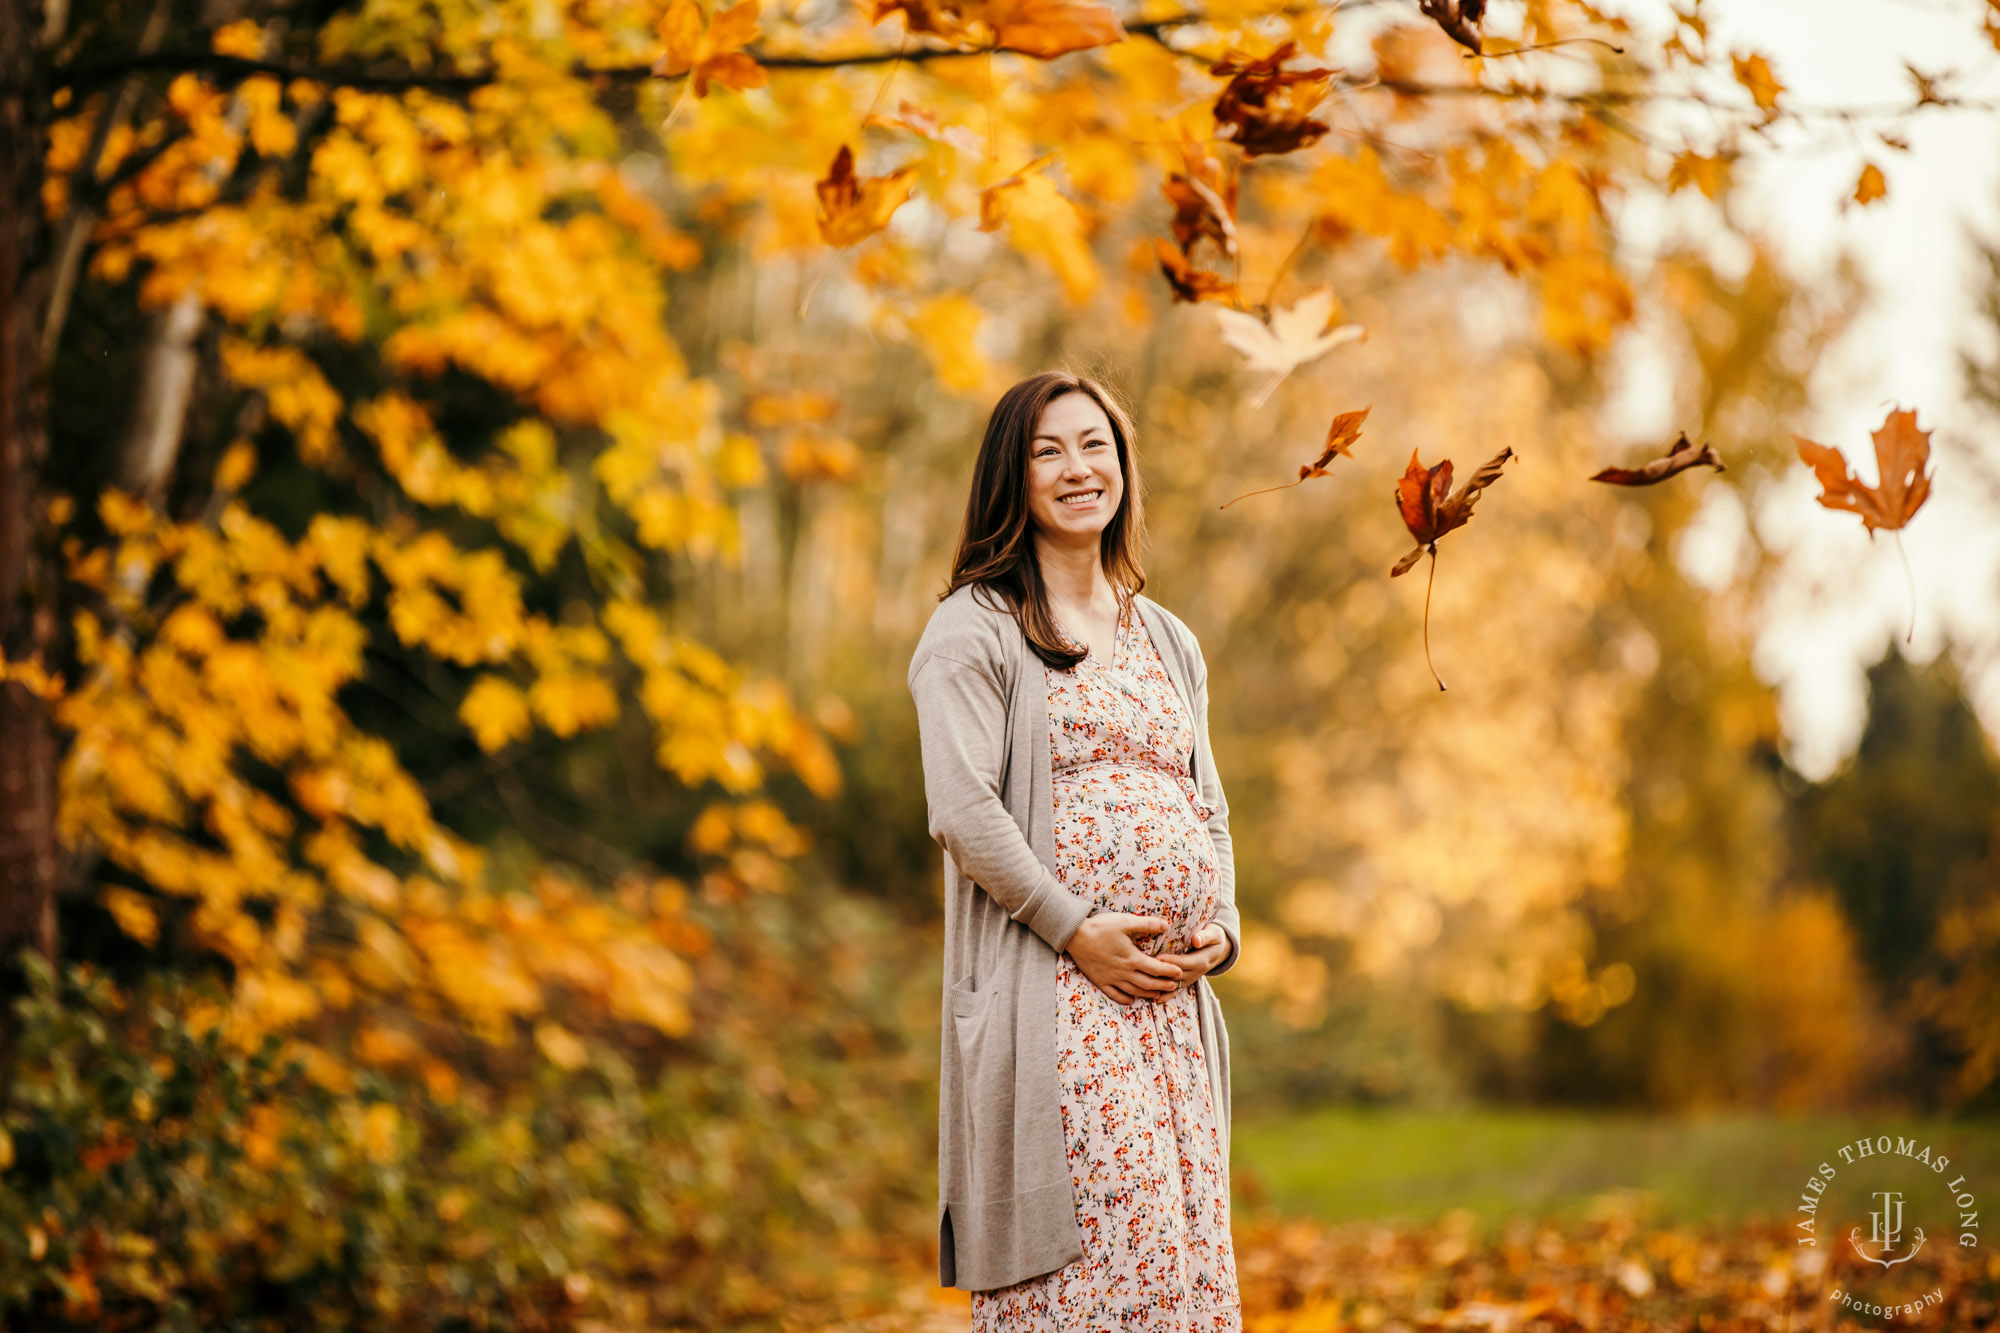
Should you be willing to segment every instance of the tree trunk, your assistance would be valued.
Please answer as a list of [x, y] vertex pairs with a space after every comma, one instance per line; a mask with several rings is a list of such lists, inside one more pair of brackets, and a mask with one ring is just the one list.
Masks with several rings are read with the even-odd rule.
[[[46, 366], [40, 344], [47, 312], [49, 235], [39, 198], [46, 147], [48, 100], [42, 69], [42, 7], [28, 0], [0, 0], [0, 657], [48, 661], [55, 623], [51, 562], [35, 534], [43, 513], [39, 481], [48, 435]], [[55, 951], [56, 811], [56, 748], [51, 720], [44, 702], [17, 683], [0, 684], [0, 964], [26, 943], [53, 959]]]

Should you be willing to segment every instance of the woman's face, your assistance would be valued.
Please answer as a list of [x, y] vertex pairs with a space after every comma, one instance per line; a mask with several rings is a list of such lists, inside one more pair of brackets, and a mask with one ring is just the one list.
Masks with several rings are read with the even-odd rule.
[[[1107, 414], [1088, 393], [1069, 392], [1051, 401], [1044, 409], [1036, 433], [1029, 445], [1029, 507], [1034, 520], [1046, 538], [1059, 542], [1095, 545], [1122, 501], [1123, 483], [1118, 447]], [[1080, 497], [1073, 502], [1063, 498], [1073, 495]]]

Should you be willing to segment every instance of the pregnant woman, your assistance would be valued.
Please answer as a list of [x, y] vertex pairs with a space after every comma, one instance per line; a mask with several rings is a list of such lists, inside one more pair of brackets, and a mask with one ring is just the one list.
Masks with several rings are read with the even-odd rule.
[[930, 830], [947, 852], [939, 1139], [941, 1284], [970, 1290], [977, 1331], [1241, 1330], [1240, 1299], [1228, 1220], [1228, 1037], [1209, 977], [1235, 964], [1240, 943], [1226, 802], [1208, 743], [1206, 663], [1188, 627], [1140, 591], [1141, 488], [1131, 421], [1106, 391], [1090, 378], [1053, 371], [1025, 379], [1002, 396], [986, 426], [950, 582], [917, 647], [907, 676], [918, 714]]

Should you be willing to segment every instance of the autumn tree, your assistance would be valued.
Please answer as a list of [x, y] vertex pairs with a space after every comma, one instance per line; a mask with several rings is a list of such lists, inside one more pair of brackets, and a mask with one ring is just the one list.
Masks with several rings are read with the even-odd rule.
[[[851, 710], [793, 689], [824, 601], [795, 595], [768, 639], [756, 592], [784, 586], [777, 560], [831, 578], [788, 524], [830, 532], [835, 503], [783, 511], [775, 492], [853, 478], [891, 416], [973, 399], [1078, 324], [1169, 320], [1243, 356], [1250, 380], [1209, 367], [1215, 401], [1276, 403], [1381, 327], [1381, 276], [1471, 270], [1516, 294], [1556, 363], [1587, 367], [1634, 317], [1641, 292], [1614, 256], [1613, 202], [1636, 190], [1718, 198], [1735, 159], [1788, 114], [1785, 87], [1762, 55], [1716, 46], [1696, 6], [1655, 46], [1579, 0], [1120, 13], [1092, 3], [1013, 9], [911, 1], [829, 11], [625, 3], [471, 6], [0, 2], [0, 658], [0, 943], [61, 959], [58, 919], [102, 945], [133, 994], [30, 963], [13, 1125], [34, 1177], [8, 1233], [29, 1238], [6, 1279], [51, 1318], [157, 1320], [174, 1299], [221, 1323], [277, 1290], [339, 1291], [338, 1319], [417, 1326], [470, 1311], [744, 1321], [851, 1288], [909, 1145], [856, 1105], [837, 1134], [815, 1125], [837, 1059], [871, 1060], [870, 1093], [891, 1097], [916, 1076], [893, 1022], [901, 993], [840, 943], [872, 929], [837, 896], [783, 894], [813, 873], [795, 808], [839, 799]], [[1434, 978], [1477, 999], [1585, 1005], [1609, 983], [1578, 948], [1575, 864], [1608, 875], [1617, 813], [1599, 760], [1556, 746], [1550, 757], [1584, 794], [1514, 896], [1487, 904], [1507, 933], [1455, 927]], [[1494, 779], [1534, 718], [1516, 709], [1458, 762], [1414, 744], [1356, 739], [1363, 807], [1394, 833], [1350, 852], [1398, 883], [1429, 869], [1421, 797]], [[1587, 635], [1603, 527], [1525, 476], [1453, 541], [1500, 528], [1540, 544], [1559, 639]], [[899, 348], [916, 392], [855, 401], [796, 375], [786, 349], [866, 332]], [[1379, 506], [1323, 558], [1353, 582], [1351, 612], [1387, 627], [1394, 513]], [[1206, 607], [1255, 591], [1265, 550], [1218, 501], [1181, 530], [1225, 553]], [[1261, 455], [1232, 458], [1236, 495], [1320, 456], [1329, 418], [1365, 404], [1319, 400]], [[1186, 476], [1201, 477], [1236, 422], [1174, 388]], [[1506, 573], [1497, 559], [1439, 594], [1463, 625]], [[1588, 740], [1616, 723], [1614, 672], [1566, 723]], [[1700, 138], [1642, 130], [1649, 107], [1707, 106]], [[1491, 405], [1460, 400], [1434, 442], [1456, 450]], [[1573, 432], [1549, 456], [1573, 480], [1603, 461]], [[1532, 839], [1476, 811], [1460, 831], [1514, 851]], [[1353, 455], [1415, 428], [1377, 405]], [[810, 1274], [790, 1260], [820, 1240], [850, 1268]], [[1262, 500], [1296, 501], [1344, 484], [1340, 458], [1311, 483]], [[902, 547], [882, 562], [919, 590], [924, 551]], [[1530, 407], [1543, 391], [1517, 365], [1497, 390]], [[1023, 289], [1046, 296], [1031, 327], [1009, 321]], [[1310, 984], [1265, 977], [1298, 1016]], [[227, 1145], [158, 1158], [140, 1140]], [[1445, 890], [1475, 900], [1486, 880], [1462, 871]], [[1422, 904], [1383, 919], [1422, 936]]]

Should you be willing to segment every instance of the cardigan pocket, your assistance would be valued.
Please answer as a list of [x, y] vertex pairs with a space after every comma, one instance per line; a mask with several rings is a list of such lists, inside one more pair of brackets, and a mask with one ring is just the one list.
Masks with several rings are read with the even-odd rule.
[[991, 992], [975, 990], [975, 974], [968, 973], [950, 988], [950, 1008], [954, 1018], [969, 1018], [977, 1015], [991, 996]]
[[[1005, 1031], [1004, 1007], [995, 1007], [995, 989], [975, 990], [975, 977], [969, 973], [950, 989], [950, 1009], [959, 1051], [965, 1096], [964, 1112], [967, 1137], [968, 1186], [973, 1199], [984, 1199], [994, 1183], [988, 1178], [995, 1163], [981, 1160], [982, 1149], [990, 1154], [997, 1145], [1011, 1141], [1012, 1115], [1011, 1081], [1004, 1088], [993, 1086], [996, 1073], [1012, 1070], [1012, 1033]], [[997, 1043], [1005, 1043], [1005, 1060], [996, 1059]], [[995, 1121], [996, 1113], [1006, 1118]]]

